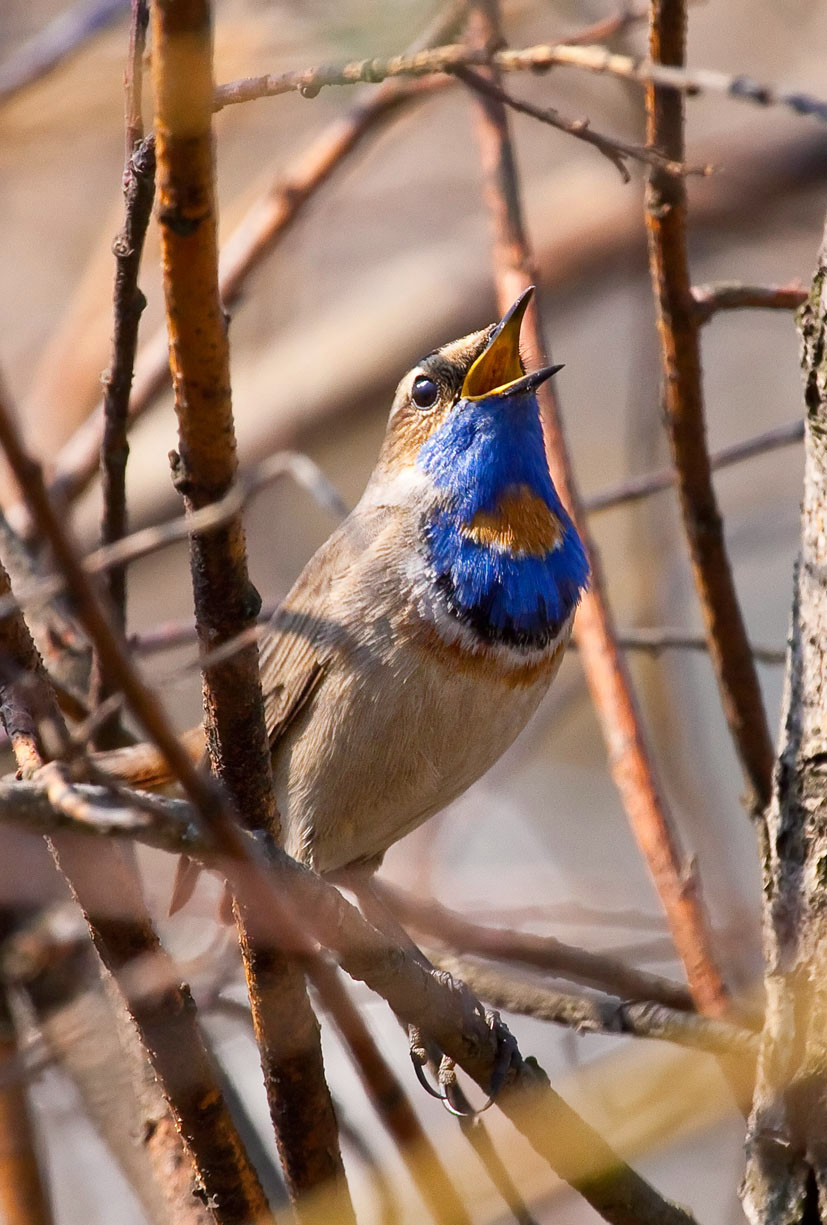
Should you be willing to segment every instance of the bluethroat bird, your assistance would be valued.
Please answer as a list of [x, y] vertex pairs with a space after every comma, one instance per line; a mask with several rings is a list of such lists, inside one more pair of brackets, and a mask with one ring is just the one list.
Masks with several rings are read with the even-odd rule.
[[[311, 559], [265, 631], [259, 652], [276, 796], [286, 852], [321, 873], [376, 868], [388, 847], [459, 796], [503, 754], [533, 714], [559, 668], [589, 571], [583, 546], [550, 478], [535, 392], [560, 366], [551, 366], [526, 375], [519, 353], [520, 326], [532, 292], [526, 291], [498, 324], [438, 348], [408, 372], [397, 387], [379, 459], [358, 505]], [[160, 783], [157, 760], [136, 783]]]

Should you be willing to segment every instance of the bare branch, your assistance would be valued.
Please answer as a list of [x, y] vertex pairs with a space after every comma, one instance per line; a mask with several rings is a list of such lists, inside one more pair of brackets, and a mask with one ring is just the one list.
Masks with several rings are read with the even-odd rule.
[[579, 1033], [595, 1033], [633, 1036], [666, 1041], [712, 1054], [746, 1056], [753, 1072], [759, 1045], [759, 1035], [726, 1021], [670, 1008], [664, 1004], [646, 1000], [627, 1001], [559, 991], [526, 980], [504, 970], [449, 955], [436, 959], [440, 967], [463, 979], [480, 998], [496, 1007], [513, 1013], [530, 1016], [572, 1028]]
[[657, 167], [667, 173], [678, 175], [711, 173], [711, 167], [692, 168], [666, 158], [656, 150], [608, 136], [593, 129], [588, 119], [570, 120], [554, 108], [537, 106], [527, 101], [516, 98], [494, 82], [488, 80], [479, 73], [467, 68], [456, 68], [455, 75], [468, 86], [501, 102], [516, 112], [530, 116], [596, 148], [615, 166], [624, 182], [630, 182], [630, 175], [625, 162], [629, 159]]
[[[706, 626], [708, 642], [726, 717], [750, 792], [750, 806], [756, 810], [768, 803], [774, 754], [760, 688], [729, 563], [707, 448], [697, 316], [691, 292], [685, 234], [687, 207], [685, 182], [652, 170], [647, 188], [646, 213], [652, 287], [658, 313], [666, 418], [695, 583]], [[673, 90], [651, 85], [647, 91], [648, 141], [679, 161], [683, 156], [683, 98]], [[671, 65], [683, 64], [686, 20], [684, 0], [651, 0], [650, 47], [653, 59]]]
[[[155, 154], [153, 137], [143, 141], [142, 106], [142, 59], [145, 47], [148, 12], [146, 0], [133, 0], [125, 84], [125, 163], [123, 181], [126, 219], [113, 247], [116, 263], [114, 294], [114, 326], [110, 367], [104, 377], [103, 415], [104, 423], [100, 459], [103, 505], [100, 540], [103, 546], [121, 539], [128, 529], [125, 480], [129, 449], [127, 439], [129, 403], [140, 319], [146, 300], [137, 285], [144, 243], [154, 197]], [[126, 569], [117, 565], [108, 570], [105, 584], [116, 620], [123, 631], [126, 623]], [[95, 655], [93, 661], [89, 703], [96, 709], [113, 691]], [[120, 740], [117, 712], [99, 727], [95, 736], [96, 748], [113, 748]]]
[[646, 85], [654, 84], [693, 96], [711, 92], [763, 106], [783, 106], [800, 115], [827, 122], [827, 102], [799, 91], [788, 91], [755, 82], [746, 77], [705, 70], [684, 71], [661, 63], [612, 53], [602, 46], [582, 46], [561, 43], [537, 45], [520, 50], [490, 51], [486, 48], [470, 48], [464, 45], [438, 47], [410, 56], [379, 57], [353, 61], [343, 65], [323, 66], [238, 80], [216, 87], [214, 104], [216, 111], [226, 106], [297, 91], [304, 97], [313, 99], [324, 87], [353, 85], [362, 82], [375, 84], [399, 76], [420, 77], [436, 73], [456, 74], [461, 68], [490, 67], [499, 72], [540, 71], [557, 66], [570, 66], [593, 73], [608, 75]]
[[[714, 956], [698, 882], [682, 854], [674, 821], [665, 799], [645, 737], [628, 670], [619, 649], [598, 554], [588, 528], [565, 439], [558, 403], [550, 381], [541, 387], [539, 396], [551, 475], [585, 545], [591, 565], [591, 581], [575, 617], [574, 632], [607, 747], [612, 776], [660, 896], [696, 1002], [703, 1011], [720, 1012], [726, 1008], [727, 992]], [[478, 140], [486, 179], [485, 190], [494, 232], [495, 281], [501, 311], [533, 280], [533, 260], [523, 222], [515, 162], [505, 110], [499, 101], [480, 95], [478, 103]], [[529, 307], [522, 330], [533, 358], [540, 365], [549, 364], [536, 301]], [[478, 43], [485, 47], [502, 45], [495, 0], [478, 4]]]
[[[393, 1011], [432, 1040], [487, 1092], [498, 1057], [498, 1040], [482, 1009], [467, 989], [444, 973], [432, 972], [364, 920], [331, 884], [286, 856], [277, 846], [258, 841], [259, 851], [269, 853], [268, 891], [265, 898], [287, 951], [313, 957], [312, 939], [333, 951], [344, 970], [386, 999]], [[552, 1089], [537, 1062], [514, 1060], [509, 1082], [496, 1101], [541, 1157], [612, 1225], [695, 1225], [691, 1214], [667, 1201], [633, 1171]], [[156, 799], [153, 811], [125, 806], [123, 799], [100, 787], [74, 786], [74, 802], [56, 811], [41, 783], [0, 783], [0, 819], [43, 832], [60, 828], [95, 837], [106, 835], [134, 838], [158, 848], [191, 854], [230, 878], [237, 874], [239, 857], [203, 827], [194, 808], [180, 799]], [[84, 807], [83, 820], [72, 813]]]
[[635, 969], [610, 956], [590, 952], [549, 937], [478, 924], [434, 901], [424, 901], [377, 878], [373, 888], [402, 923], [430, 942], [436, 940], [458, 953], [479, 956], [533, 967], [556, 977], [583, 984], [628, 1000], [653, 1000], [675, 1010], [692, 1011], [694, 1007], [690, 993], [685, 986], [663, 977]]
[[[800, 443], [804, 436], [804, 421], [798, 418], [793, 421], [771, 429], [744, 441], [713, 452], [708, 458], [711, 470], [722, 469], [780, 448]], [[628, 478], [616, 485], [584, 499], [583, 503], [585, 511], [594, 514], [639, 500], [672, 487], [678, 482], [678, 475], [673, 467], [640, 476]]]
[[738, 282], [728, 282], [724, 281], [692, 287], [691, 293], [696, 309], [696, 316], [699, 323], [705, 323], [718, 312], [742, 309], [767, 309], [787, 311], [797, 310], [807, 300], [807, 290], [798, 283], [786, 285], [750, 285]]
[[[162, 264], [180, 451], [171, 457], [174, 481], [190, 514], [225, 496], [236, 478], [237, 462], [226, 325], [218, 285], [218, 249], [212, 135], [212, 14], [209, 0], [155, 0], [152, 10], [153, 55]], [[273, 932], [251, 899], [240, 893], [235, 898], [235, 912], [269, 1108], [289, 1192], [301, 1220], [305, 1195], [321, 1187], [334, 1188], [338, 1220], [355, 1221], [339, 1147], [337, 1122], [324, 1073], [319, 1026], [308, 999], [302, 969], [273, 942]], [[219, 662], [214, 653], [253, 625], [261, 602], [249, 579], [243, 523], [238, 512], [219, 529], [190, 535], [190, 557], [197, 630], [203, 653], [204, 724], [210, 763], [246, 828], [279, 835], [279, 817], [275, 806], [256, 641], [247, 642]]]

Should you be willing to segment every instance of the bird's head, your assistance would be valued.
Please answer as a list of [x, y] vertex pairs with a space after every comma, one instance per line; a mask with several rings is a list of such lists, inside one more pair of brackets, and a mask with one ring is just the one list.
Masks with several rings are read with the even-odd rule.
[[568, 623], [588, 579], [588, 566], [579, 537], [557, 494], [548, 469], [535, 390], [561, 367], [551, 366], [526, 374], [519, 352], [520, 326], [533, 291], [529, 288], [498, 323], [428, 354], [401, 382], [396, 394], [376, 475], [384, 483], [412, 477], [411, 487], [420, 491], [422, 538], [433, 577], [453, 613], [484, 639], [527, 648], [547, 645]]

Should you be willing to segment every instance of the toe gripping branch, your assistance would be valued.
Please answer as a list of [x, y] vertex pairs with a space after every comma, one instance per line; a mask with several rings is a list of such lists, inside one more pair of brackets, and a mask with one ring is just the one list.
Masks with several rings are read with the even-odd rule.
[[[488, 1110], [505, 1084], [511, 1071], [521, 1060], [516, 1040], [496, 1011], [484, 1010], [482, 1015], [496, 1042], [496, 1054], [489, 1085], [489, 1095], [484, 1105], [478, 1110], [472, 1106], [457, 1079], [455, 1061], [422, 1037], [421, 1030], [413, 1026], [409, 1027], [410, 1056], [418, 1081], [429, 1095], [441, 1101], [448, 1112], [460, 1118], [474, 1117]], [[430, 1083], [426, 1071], [429, 1066], [436, 1070], [437, 1089]], [[482, 1007], [474, 1000], [475, 1012]]]

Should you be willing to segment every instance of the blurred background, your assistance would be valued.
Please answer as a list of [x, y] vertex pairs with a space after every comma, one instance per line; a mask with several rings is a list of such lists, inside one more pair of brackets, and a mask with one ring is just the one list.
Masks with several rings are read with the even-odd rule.
[[[247, 463], [288, 445], [308, 453], [352, 506], [373, 467], [395, 383], [429, 348], [497, 318], [469, 96], [456, 83], [418, 98], [359, 144], [248, 279], [229, 325], [240, 458]], [[0, 360], [28, 441], [47, 465], [96, 404], [109, 354], [113, 238], [121, 225], [122, 85], [128, 14], [124, 6], [101, 30], [44, 77], [0, 104]], [[512, 751], [455, 805], [390, 851], [383, 875], [485, 921], [541, 932], [679, 977], [658, 902], [607, 771], [604, 747], [575, 653], [569, 654], [553, 692]], [[581, 489], [586, 495], [668, 462], [659, 404], [659, 361], [646, 259], [640, 168], [628, 186], [596, 151], [519, 115], [512, 120], [548, 344], [565, 369], [556, 381]], [[691, 1206], [705, 1225], [737, 1221], [744, 1125], [712, 1060], [637, 1041], [599, 1038], [513, 1017], [522, 1051], [538, 1056], [555, 1083], [666, 1194]], [[821, 236], [827, 192], [827, 134], [812, 121], [712, 95], [687, 103], [687, 162], [716, 166], [713, 176], [689, 179], [692, 281], [808, 282]], [[629, 657], [646, 724], [687, 856], [695, 856], [722, 963], [732, 988], [745, 990], [760, 977], [759, 880], [755, 843], [709, 660], [701, 652]], [[438, 9], [422, 0], [216, 0], [216, 80], [402, 51]], [[802, 472], [801, 446], [791, 446], [727, 469], [715, 478], [750, 638], [782, 648], [787, 632]], [[753, 311], [718, 315], [703, 331], [703, 353], [710, 445], [714, 450], [802, 415], [796, 331], [790, 313]], [[709, 0], [690, 9], [689, 63], [824, 95], [827, 8], [810, 0]], [[674, 497], [667, 492], [592, 519], [620, 627], [701, 628]], [[329, 89], [312, 101], [293, 94], [226, 109], [215, 119], [222, 237], [225, 241], [321, 131], [356, 101], [352, 90]], [[139, 1225], [146, 1210], [102, 1142], [69, 1075], [50, 1064], [33, 1081], [36, 1118], [60, 1224]], [[307, 492], [286, 480], [260, 494], [246, 513], [251, 573], [266, 603], [276, 603], [335, 523]], [[352, 1137], [343, 1142], [361, 1221], [380, 1220], [376, 1169], [402, 1189], [401, 1220], [418, 1221], [425, 1212], [331, 1031], [324, 1029], [331, 1086]], [[643, 139], [643, 95], [637, 86], [557, 68], [547, 76], [510, 78], [510, 91], [626, 138]], [[450, 1117], [416, 1088], [403, 1036], [380, 1000], [357, 990], [363, 1012], [482, 1222], [508, 1218]], [[128, 481], [133, 528], [176, 514], [166, 455], [177, 439], [170, 394], [163, 395], [134, 431]], [[217, 882], [205, 881], [184, 914], [164, 920], [173, 864], [167, 856], [140, 852], [150, 899], [170, 948], [185, 961], [199, 955], [241, 983], [232, 955], [215, 953]], [[133, 633], [192, 616], [186, 549], [176, 547], [131, 568], [128, 626]], [[538, 1220], [577, 1224], [597, 1219], [492, 1111], [487, 1117]], [[610, 1], [516, 0], [503, 6], [508, 40], [514, 47], [557, 40], [612, 12]], [[221, 1058], [267, 1151], [273, 1148], [255, 1048], [244, 1022], [221, 1014], [207, 1019]], [[5, 0], [0, 10], [0, 57], [7, 66], [67, 8], [63, 0]], [[182, 728], [199, 718], [199, 685], [187, 649], [156, 656], [144, 664]], [[151, 223], [141, 283], [148, 300], [141, 337], [151, 338], [164, 320], [155, 223]], [[95, 543], [100, 498], [94, 486], [77, 505], [76, 526], [89, 548]], [[777, 725], [784, 669], [761, 664], [761, 679], [772, 727]], [[645, 51], [645, 24], [637, 23], [610, 44], [622, 52]], [[9, 855], [0, 888], [17, 892], [34, 879]]]

